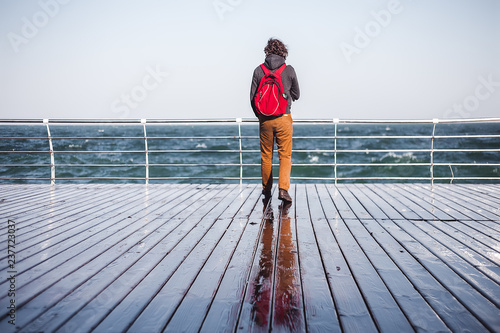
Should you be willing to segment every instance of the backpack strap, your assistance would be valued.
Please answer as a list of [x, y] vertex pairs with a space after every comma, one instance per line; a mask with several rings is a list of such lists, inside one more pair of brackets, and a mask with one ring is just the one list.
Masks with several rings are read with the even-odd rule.
[[263, 71], [265, 76], [271, 73], [269, 69], [267, 69], [267, 67], [263, 64], [260, 65]]
[[[286, 67], [288, 65], [284, 64], [274, 72], [277, 75], [281, 75], [281, 74]], [[264, 71], [264, 75], [267, 75], [271, 73], [271, 71], [263, 64], [260, 65], [263, 71]]]
[[287, 65], [285, 64], [284, 63], [281, 67], [274, 72], [277, 75], [281, 75], [282, 71], [283, 72]]

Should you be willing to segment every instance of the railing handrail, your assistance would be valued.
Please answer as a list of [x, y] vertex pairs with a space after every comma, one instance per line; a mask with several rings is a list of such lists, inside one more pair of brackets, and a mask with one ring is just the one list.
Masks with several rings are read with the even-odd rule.
[[[239, 179], [241, 185], [243, 179], [260, 179], [256, 177], [243, 177], [243, 167], [261, 165], [254, 163], [244, 163], [243, 155], [247, 153], [258, 153], [259, 149], [242, 149], [242, 139], [258, 139], [258, 136], [241, 136], [241, 125], [245, 123], [258, 123], [255, 118], [249, 119], [235, 118], [230, 119], [51, 119], [0, 119], [0, 124], [15, 125], [42, 124], [46, 126], [47, 137], [0, 137], [5, 140], [14, 139], [28, 139], [49, 140], [49, 151], [0, 151], [0, 153], [45, 153], [50, 154], [51, 164], [21, 164], [17, 163], [0, 164], [0, 167], [41, 166], [50, 166], [51, 172], [51, 178], [14, 178], [0, 177], [4, 180], [9, 179], [14, 180], [21, 179], [28, 180], [35, 179], [44, 180], [49, 179], [53, 185], [56, 179], [54, 154], [107, 153], [145, 153], [145, 163], [107, 164], [57, 164], [57, 166], [122, 167], [145, 167], [145, 177], [56, 177], [59, 179], [144, 179], [147, 184], [150, 179]], [[441, 124], [474, 123], [487, 123], [500, 122], [500, 118], [474, 118], [470, 119], [437, 119], [427, 120], [423, 119], [407, 120], [384, 119], [354, 120], [328, 119], [294, 119], [295, 124], [331, 124], [335, 126], [335, 136], [294, 136], [294, 139], [330, 139], [334, 141], [334, 149], [294, 149], [293, 152], [334, 153], [334, 163], [294, 163], [294, 166], [332, 166], [334, 170], [334, 177], [292, 177], [292, 179], [311, 179], [336, 180], [389, 179], [430, 180], [432, 185], [435, 180], [451, 179], [451, 182], [458, 179], [471, 180], [500, 180], [500, 177], [455, 177], [452, 166], [500, 166], [500, 163], [435, 163], [433, 154], [437, 152], [500, 152], [500, 148], [456, 148], [450, 149], [434, 148], [434, 139], [479, 138], [500, 138], [500, 135], [492, 134], [436, 135], [436, 125]], [[238, 124], [238, 136], [147, 136], [146, 125], [164, 125], [166, 124], [189, 124], [193, 125], [208, 124]], [[126, 125], [143, 125], [143, 136], [95, 136], [91, 137], [83, 136], [51, 136], [50, 125], [91, 125], [93, 124]], [[337, 124], [433, 124], [431, 135], [338, 135]], [[337, 168], [344, 166], [430, 166], [430, 177], [338, 177]], [[240, 166], [240, 177], [149, 177], [149, 168], [157, 166]], [[144, 150], [54, 150], [53, 141], [64, 139], [139, 139], [144, 140]], [[430, 162], [408, 163], [338, 163], [337, 155], [341, 153], [369, 153], [372, 152], [379, 153], [388, 152], [413, 152], [430, 153]], [[148, 148], [148, 141], [157, 139], [231, 139], [239, 141], [239, 149], [216, 150], [204, 149], [191, 149], [157, 150]], [[149, 162], [149, 153], [239, 153], [239, 163], [167, 163], [161, 164]], [[336, 141], [351, 139], [415, 139], [430, 140], [430, 148], [406, 149], [338, 149]], [[451, 177], [434, 177], [434, 166], [449, 166], [451, 171]]]
[[[489, 122], [500, 122], [500, 117], [490, 117], [486, 118], [471, 118], [449, 119], [370, 119], [294, 119], [294, 123], [320, 123], [331, 124], [336, 121], [340, 124], [419, 124], [431, 124], [435, 121], [442, 123], [471, 123], [478, 122], [482, 123]], [[258, 120], [254, 118], [214, 118], [212, 119], [146, 119], [147, 124], [171, 124], [194, 123], [235, 123], [239, 120], [243, 123], [258, 123]], [[140, 124], [145, 119], [85, 119], [48, 119], [50, 124]], [[8, 119], [2, 118], [0, 123], [16, 124], [43, 124], [45, 119]]]

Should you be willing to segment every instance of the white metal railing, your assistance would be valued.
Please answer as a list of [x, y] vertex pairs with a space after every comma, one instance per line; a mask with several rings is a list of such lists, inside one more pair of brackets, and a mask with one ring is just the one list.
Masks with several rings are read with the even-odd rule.
[[[144, 180], [146, 184], [151, 180], [211, 179], [236, 181], [257, 180], [261, 177], [245, 177], [244, 168], [249, 167], [258, 167], [259, 163], [244, 163], [244, 153], [260, 153], [258, 149], [243, 149], [242, 139], [258, 139], [258, 136], [242, 136], [241, 125], [245, 123], [258, 123], [255, 119], [238, 119], [174, 120], [148, 120], [144, 119], [132, 120], [32, 120], [0, 119], [0, 125], [28, 125], [42, 124], [46, 126], [47, 136], [0, 137], [0, 140], [33, 139], [48, 140], [49, 151], [31, 150], [1, 150], [0, 154], [35, 154], [46, 153], [50, 154], [50, 164], [4, 163], [0, 167], [50, 167], [50, 178], [8, 177], [0, 173], [0, 180], [49, 180], [53, 185], [58, 179], [65, 180], [83, 179], [108, 180]], [[496, 167], [500, 166], [499, 154], [493, 160], [486, 163], [476, 163], [472, 161], [465, 163], [447, 162], [435, 163], [434, 154], [438, 152], [474, 152], [479, 153], [500, 152], [500, 134], [460, 135], [436, 135], [436, 127], [440, 124], [473, 123], [500, 123], [500, 118], [483, 118], [484, 119], [410, 120], [294, 120], [294, 124], [332, 124], [334, 128], [334, 136], [294, 136], [294, 140], [307, 139], [332, 140], [333, 149], [293, 149], [297, 153], [322, 153], [333, 154], [333, 161], [326, 163], [293, 163], [295, 167], [333, 167], [333, 177], [291, 177], [296, 180], [323, 180], [335, 182], [342, 181], [394, 180], [417, 181], [430, 181], [432, 185], [437, 180], [447, 180], [451, 182], [455, 180], [498, 181], [500, 177], [455, 177], [452, 166], [481, 166]], [[147, 124], [190, 124], [194, 125], [221, 124], [236, 124], [238, 128], [238, 136], [148, 136], [146, 129]], [[143, 136], [103, 136], [89, 137], [67, 136], [59, 137], [51, 135], [50, 124], [57, 125], [91, 125], [102, 124], [125, 125], [142, 124]], [[354, 126], [362, 124], [432, 124], [432, 132], [427, 135], [369, 135], [345, 136], [339, 135], [338, 128], [339, 124], [350, 124]], [[102, 140], [125, 139], [144, 139], [144, 150], [54, 150], [53, 141], [62, 139], [97, 139]], [[145, 163], [91, 164], [55, 164], [55, 154], [88, 154], [91, 153], [145, 153]], [[215, 150], [199, 149], [182, 149], [152, 150], [148, 148], [148, 139], [211, 139], [238, 140], [239, 149], [219, 149]], [[338, 175], [338, 168], [359, 167], [382, 167], [385, 166], [429, 166], [429, 175], [422, 177], [373, 176], [355, 177], [342, 177]], [[429, 153], [430, 162], [410, 163], [338, 163], [338, 154], [369, 153], [396, 153]], [[198, 167], [196, 166], [217, 167], [239, 167], [239, 177], [234, 176], [202, 177], [198, 176], [178, 177], [150, 177], [150, 167]], [[144, 167], [144, 177], [121, 176], [117, 177], [56, 177], [56, 167]], [[149, 157], [151, 153], [159, 154], [186, 153], [206, 154], [215, 153], [230, 153], [239, 154], [239, 163], [150, 163]], [[415, 149], [410, 148], [394, 149], [338, 149], [338, 143], [343, 140], [354, 140], [372, 139], [418, 139], [429, 140], [429, 146]], [[435, 139], [449, 139], [472, 138], [490, 138], [499, 139], [499, 145], [494, 148], [478, 148], [468, 149], [457, 147], [446, 149], [435, 149]], [[451, 176], [443, 177], [435, 177], [434, 170], [436, 166], [449, 166]]]

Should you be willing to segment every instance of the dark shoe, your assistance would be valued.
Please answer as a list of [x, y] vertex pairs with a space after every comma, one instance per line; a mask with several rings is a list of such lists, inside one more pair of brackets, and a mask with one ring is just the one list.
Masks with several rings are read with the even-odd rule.
[[263, 195], [265, 199], [269, 199], [270, 198], [272, 194], [270, 190], [264, 190], [262, 191], [262, 195]]
[[292, 202], [292, 199], [287, 191], [283, 189], [279, 189], [279, 194], [278, 199], [288, 202]]

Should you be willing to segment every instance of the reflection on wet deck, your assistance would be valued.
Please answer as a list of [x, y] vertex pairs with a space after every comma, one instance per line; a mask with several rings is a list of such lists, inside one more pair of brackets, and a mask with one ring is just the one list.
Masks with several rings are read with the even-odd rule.
[[[267, 202], [262, 199], [258, 185], [180, 185], [0, 185], [0, 218], [4, 224], [0, 265], [2, 272], [0, 303], [0, 331], [149, 332], [201, 332], [248, 331], [319, 332], [500, 331], [500, 185], [441, 185], [397, 184], [295, 185], [290, 191], [295, 203], [285, 206], [275, 197]], [[8, 220], [15, 224], [15, 296], [8, 296], [12, 267], [8, 267]], [[15, 326], [11, 325], [8, 306], [15, 300]]]

